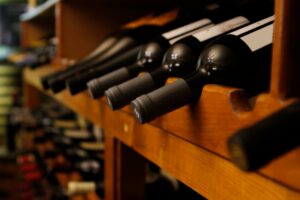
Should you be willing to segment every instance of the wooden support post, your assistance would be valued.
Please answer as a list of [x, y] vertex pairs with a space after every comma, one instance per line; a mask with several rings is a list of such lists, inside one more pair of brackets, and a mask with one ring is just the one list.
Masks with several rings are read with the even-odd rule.
[[106, 147], [105, 158], [105, 200], [143, 200], [145, 197], [144, 193], [145, 185], [145, 159], [128, 147], [119, 141], [108, 134], [106, 134], [106, 138], [105, 143]]
[[297, 20], [300, 16], [299, 8], [300, 6], [300, 1], [288, 0], [276, 0], [275, 9], [275, 13], [276, 17], [275, 22], [274, 36], [273, 55], [272, 65], [271, 86], [271, 93], [273, 96], [281, 98], [281, 99], [289, 97], [300, 97], [300, 81], [299, 77], [300, 73], [299, 59], [300, 45], [300, 40], [299, 36], [300, 30], [300, 24]]

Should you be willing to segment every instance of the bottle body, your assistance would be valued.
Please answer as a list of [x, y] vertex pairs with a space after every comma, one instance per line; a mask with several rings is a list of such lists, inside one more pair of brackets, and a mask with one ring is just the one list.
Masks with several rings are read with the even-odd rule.
[[[268, 89], [269, 84], [271, 55], [273, 24], [273, 19], [272, 17], [264, 23], [260, 21], [254, 24], [260, 24], [254, 28], [250, 25], [237, 31], [219, 38], [209, 44], [201, 54], [198, 61], [196, 71], [183, 79], [179, 79], [172, 84], [167, 85], [145, 95], [143, 95], [131, 102], [132, 109], [137, 119], [142, 123], [148, 122], [159, 116], [167, 113], [198, 99], [205, 84], [219, 84], [243, 88], [251, 96]], [[236, 32], [241, 33], [239, 36]], [[170, 98], [171, 95], [175, 98]], [[247, 39], [252, 37], [249, 41]]]
[[183, 77], [194, 72], [196, 68], [197, 61], [201, 52], [207, 44], [215, 38], [229, 31], [246, 24], [250, 21], [243, 17], [236, 17], [212, 27], [203, 30], [196, 33], [191, 36], [182, 39], [178, 41], [167, 50], [162, 61], [162, 65], [155, 69], [151, 72], [135, 78], [116, 86], [112, 87], [105, 91], [105, 95], [112, 109], [118, 109], [130, 103], [131, 100], [141, 95], [152, 91], [162, 86], [169, 77]]
[[300, 145], [300, 137], [297, 132], [298, 128], [298, 122], [300, 118], [300, 101], [291, 104], [258, 122], [258, 123], [240, 130], [231, 137], [228, 141], [228, 149], [234, 163], [241, 169], [248, 171], [257, 170], [283, 154]]

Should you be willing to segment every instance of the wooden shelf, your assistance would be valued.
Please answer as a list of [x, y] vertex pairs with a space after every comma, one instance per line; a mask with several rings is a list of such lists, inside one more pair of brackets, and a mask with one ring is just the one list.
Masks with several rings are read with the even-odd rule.
[[[144, 162], [145, 158], [155, 163], [195, 190], [209, 199], [300, 199], [300, 148], [295, 149], [273, 161], [268, 165], [255, 173], [247, 173], [240, 170], [231, 163], [227, 150], [227, 142], [229, 137], [240, 128], [250, 125], [292, 102], [294, 97], [299, 97], [300, 80], [297, 76], [300, 68], [295, 64], [298, 60], [297, 55], [300, 44], [298, 35], [300, 28], [299, 23], [295, 23], [295, 16], [299, 16], [299, 2], [276, 0], [276, 15], [270, 91], [249, 100], [242, 89], [213, 85], [208, 85], [204, 87], [200, 100], [193, 106], [189, 105], [158, 118], [149, 124], [141, 125], [134, 118], [129, 107], [113, 112], [108, 107], [103, 99], [99, 101], [92, 100], [86, 92], [72, 97], [66, 90], [56, 95], [52, 93], [43, 91], [40, 82], [41, 77], [59, 68], [56, 64], [44, 66], [35, 70], [25, 69], [24, 74], [24, 89], [26, 105], [31, 106], [38, 105], [38, 92], [45, 93], [70, 108], [83, 117], [100, 126], [105, 130], [106, 136], [105, 175], [107, 199], [129, 200], [142, 199], [143, 192]], [[63, 59], [77, 59], [89, 52], [107, 33], [124, 23], [139, 16], [148, 9], [141, 11], [135, 7], [122, 5], [118, 7], [107, 1], [94, 0], [88, 4], [80, 0], [48, 2], [54, 3], [48, 8], [37, 7], [39, 11], [26, 13], [22, 17], [23, 41], [24, 46], [54, 29], [58, 40], [57, 64]], [[55, 24], [49, 28], [45, 26], [45, 21], [36, 19], [43, 19], [43, 14], [55, 7]], [[114, 16], [121, 10], [126, 12], [122, 15]], [[105, 16], [108, 21], [102, 20]], [[90, 37], [81, 37], [88, 34]], [[79, 43], [82, 48], [77, 48]]]
[[54, 19], [55, 6], [58, 1], [61, 1], [59, 0], [47, 0], [46, 2], [36, 7], [21, 15], [20, 18], [21, 21], [28, 21], [33, 20], [39, 18], [47, 17], [52, 16]]
[[[98, 102], [90, 99], [87, 93], [80, 94], [74, 97], [70, 96], [66, 90], [58, 95], [54, 95], [48, 92], [46, 93], [61, 102], [81, 115], [102, 126], [106, 132], [119, 140], [143, 156], [167, 170], [180, 180], [198, 192], [211, 199], [300, 199], [300, 193], [290, 188], [299, 186], [300, 175], [297, 170], [300, 163], [299, 158], [296, 158], [300, 151], [296, 150], [285, 156], [277, 165], [283, 168], [279, 171], [285, 171], [287, 177], [285, 180], [283, 175], [275, 171], [278, 167], [273, 167], [263, 170], [259, 173], [245, 173], [236, 168], [229, 160], [223, 157], [228, 157], [225, 148], [226, 141], [233, 129], [245, 125], [244, 119], [250, 119], [254, 121], [277, 108], [284, 105], [284, 103], [278, 102], [264, 94], [257, 98], [255, 109], [249, 114], [240, 114], [232, 113], [242, 120], [233, 122], [234, 126], [230, 126], [222, 132], [210, 132], [209, 127], [207, 131], [204, 124], [209, 124], [208, 126], [214, 127], [214, 123], [199, 123], [200, 119], [192, 115], [189, 115], [188, 107], [180, 109], [165, 116], [150, 124], [141, 125], [137, 122], [129, 111], [128, 107], [122, 110], [114, 112], [110, 110], [106, 104], [102, 101]], [[210, 114], [214, 112], [213, 118], [217, 116], [228, 115], [228, 113], [219, 113], [222, 112], [232, 112], [231, 104], [228, 100], [229, 94], [235, 93], [237, 89], [228, 88], [212, 85], [205, 88], [203, 92], [203, 101], [207, 101], [206, 96], [211, 96], [210, 99], [227, 100], [228, 106], [223, 109], [212, 109], [212, 105], [216, 105], [216, 102], [209, 102], [210, 106], [205, 105], [206, 111], [203, 104], [202, 99], [200, 103], [202, 109], [195, 112], [202, 114], [211, 109]], [[41, 87], [39, 81], [41, 76], [50, 70], [52, 66], [46, 66], [33, 70], [25, 69], [24, 79], [27, 83], [41, 91]], [[287, 187], [278, 182], [283, 182], [291, 187]], [[182, 127], [187, 127], [192, 130], [183, 130]], [[215, 123], [222, 120], [216, 117]], [[200, 126], [204, 127], [204, 132], [201, 132]], [[257, 112], [263, 107], [263, 111]], [[271, 105], [267, 108], [265, 104]], [[276, 178], [277, 182], [271, 180]], [[219, 186], [223, 186], [221, 190]], [[252, 188], [248, 190], [244, 188]]]
[[[50, 92], [46, 92], [46, 94], [51, 96], [60, 102], [73, 110], [83, 117], [87, 118], [89, 120], [95, 124], [100, 124], [101, 114], [101, 108], [99, 103], [98, 102], [91, 99], [90, 98], [87, 93], [83, 93], [78, 95], [75, 97], [71, 96], [67, 91], [64, 91], [56, 95]], [[57, 67], [50, 65], [42, 67], [35, 70], [25, 69], [23, 79], [24, 81], [40, 91], [43, 92], [42, 87], [40, 81], [40, 77], [51, 72], [52, 72], [57, 69]], [[28, 96], [28, 101], [32, 101], [32, 96]]]

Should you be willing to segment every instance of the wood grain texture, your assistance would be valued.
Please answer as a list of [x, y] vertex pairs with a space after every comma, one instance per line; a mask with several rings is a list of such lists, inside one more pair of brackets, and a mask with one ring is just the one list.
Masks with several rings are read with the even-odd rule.
[[[138, 152], [146, 158], [162, 167], [184, 183], [209, 199], [300, 199], [300, 194], [273, 182], [267, 178], [255, 173], [245, 173], [236, 168], [231, 162], [224, 159], [199, 147], [177, 137], [161, 129], [148, 124], [144, 125], [137, 124], [130, 114], [120, 111], [112, 113], [108, 108], [105, 109], [104, 128], [120, 140], [133, 149]], [[117, 124], [112, 124], [110, 121], [113, 117]]]
[[[167, 135], [164, 137], [175, 137], [189, 144], [192, 144], [224, 157], [228, 158], [226, 143], [229, 137], [240, 128], [252, 124], [293, 101], [281, 101], [267, 94], [261, 94], [256, 98], [249, 101], [245, 96], [243, 91], [239, 89], [214, 85], [209, 85], [204, 87], [201, 99], [195, 106], [186, 106], [159, 118], [149, 125], [139, 125], [130, 112], [128, 106], [122, 110], [117, 112], [113, 112], [102, 102], [93, 101], [86, 95], [80, 100], [63, 93], [53, 96], [57, 99], [81, 115], [86, 117], [95, 123], [99, 123], [105, 130], [114, 135], [119, 139], [126, 144], [135, 140], [152, 140], [151, 132], [159, 129], [161, 134]], [[277, 181], [285, 184], [293, 188], [300, 189], [300, 173], [299, 168], [300, 162], [299, 149], [296, 149], [276, 160], [262, 170], [261, 173]], [[34, 71], [30, 70], [25, 70], [25, 80], [39, 88], [38, 82], [40, 74], [47, 70], [47, 65], [45, 68], [41, 68]], [[153, 151], [157, 153], [156, 147], [151, 148], [149, 147], [148, 151]], [[88, 105], [90, 110], [83, 108]], [[155, 164], [160, 162], [154, 159]], [[160, 142], [159, 139], [152, 143]], [[178, 163], [172, 163], [176, 167]], [[241, 172], [241, 178], [243, 178], [242, 174], [247, 175]], [[59, 97], [61, 94], [66, 96]], [[122, 132], [122, 137], [119, 136]], [[136, 150], [140, 153], [142, 151]], [[207, 152], [208, 155], [212, 154]], [[143, 127], [149, 127], [144, 129]]]
[[300, 81], [299, 77], [300, 71], [299, 63], [300, 41], [300, 24], [297, 19], [299, 19], [300, 15], [299, 9], [300, 7], [300, 2], [291, 0], [275, 0], [275, 13], [276, 17], [275, 22], [272, 66], [271, 94], [275, 96], [280, 98], [295, 97], [300, 97]]
[[[234, 133], [243, 127], [248, 126], [258, 121], [292, 102], [294, 100], [282, 101], [274, 98], [268, 94], [262, 94], [249, 101], [245, 97], [243, 91], [239, 89], [214, 85], [207, 85], [204, 89], [200, 100], [194, 105], [189, 105], [181, 108], [156, 119], [150, 124], [169, 133], [177, 136], [183, 139], [224, 157], [229, 158], [227, 150], [227, 141]], [[289, 186], [300, 190], [300, 171], [298, 170], [300, 165], [300, 147], [273, 161], [261, 170], [263, 174]], [[128, 112], [128, 108], [124, 109]]]

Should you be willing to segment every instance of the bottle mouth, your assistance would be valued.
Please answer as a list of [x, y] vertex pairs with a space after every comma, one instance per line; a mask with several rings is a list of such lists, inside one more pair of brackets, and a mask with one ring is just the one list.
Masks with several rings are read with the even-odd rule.
[[124, 103], [124, 98], [122, 93], [118, 87], [116, 86], [113, 87], [105, 91], [105, 94], [106, 100], [109, 106], [112, 110], [116, 110], [120, 108], [121, 108]]
[[71, 78], [66, 81], [65, 86], [67, 88], [71, 95], [75, 95], [81, 92], [86, 89], [86, 85], [80, 81], [77, 80], [77, 78]]
[[52, 82], [47, 83], [49, 84], [51, 89], [54, 93], [58, 93], [65, 89], [66, 88], [65, 83], [65, 81], [60, 80], [56, 80]]
[[99, 88], [99, 84], [97, 80], [92, 80], [87, 83], [88, 92], [91, 98], [94, 99], [100, 98], [103, 94], [103, 91], [102, 93], [100, 86]]
[[155, 118], [155, 107], [153, 104], [153, 103], [150, 98], [146, 95], [143, 95], [131, 102], [131, 108], [134, 115], [139, 122], [139, 123], [143, 124], [148, 122]]

